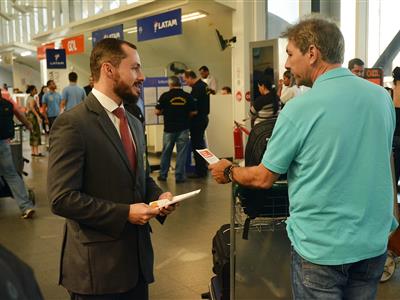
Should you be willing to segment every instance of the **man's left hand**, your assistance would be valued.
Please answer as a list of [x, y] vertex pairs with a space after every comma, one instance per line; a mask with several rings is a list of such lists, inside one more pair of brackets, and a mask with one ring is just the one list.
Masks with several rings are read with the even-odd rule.
[[213, 177], [217, 182], [217, 183], [224, 184], [230, 182], [228, 181], [224, 174], [225, 167], [226, 168], [232, 164], [231, 162], [225, 159], [221, 159], [220, 161], [214, 164], [210, 164], [208, 168], [211, 170], [211, 173]]
[[[172, 213], [176, 208], [176, 206], [179, 204], [174, 204], [172, 205], [168, 205], [165, 207], [161, 207], [160, 210], [160, 216], [166, 216]], [[159, 198], [159, 200], [163, 199], [167, 199], [171, 201], [173, 196], [171, 192], [166, 192], [162, 194], [161, 194]]]

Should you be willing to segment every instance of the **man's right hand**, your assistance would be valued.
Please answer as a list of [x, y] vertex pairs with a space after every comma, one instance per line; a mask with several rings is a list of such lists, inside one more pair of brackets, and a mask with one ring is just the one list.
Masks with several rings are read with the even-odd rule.
[[147, 223], [151, 218], [155, 217], [160, 213], [160, 209], [158, 208], [152, 208], [148, 205], [144, 203], [135, 203], [137, 204], [132, 204], [131, 203], [129, 212], [128, 221], [133, 224], [139, 225], [143, 225]]

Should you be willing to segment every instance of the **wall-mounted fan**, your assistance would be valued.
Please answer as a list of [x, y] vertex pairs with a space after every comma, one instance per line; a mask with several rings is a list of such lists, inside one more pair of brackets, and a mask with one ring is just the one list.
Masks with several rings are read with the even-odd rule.
[[188, 68], [187, 65], [181, 62], [177, 61], [173, 61], [166, 66], [167, 76], [178, 75], [183, 74], [185, 70], [189, 69]]

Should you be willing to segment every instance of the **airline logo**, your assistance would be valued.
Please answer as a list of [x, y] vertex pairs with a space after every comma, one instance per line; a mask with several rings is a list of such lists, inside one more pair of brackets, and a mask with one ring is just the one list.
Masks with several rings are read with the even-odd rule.
[[170, 28], [176, 26], [178, 26], [178, 22], [177, 19], [170, 19], [172, 20], [168, 20], [161, 22], [157, 22], [159, 21], [154, 22], [154, 33], [155, 33], [159, 30], [161, 30], [165, 28]]
[[143, 41], [176, 35], [182, 34], [181, 9], [176, 9], [168, 12], [140, 19], [137, 20], [138, 34], [138, 41]]

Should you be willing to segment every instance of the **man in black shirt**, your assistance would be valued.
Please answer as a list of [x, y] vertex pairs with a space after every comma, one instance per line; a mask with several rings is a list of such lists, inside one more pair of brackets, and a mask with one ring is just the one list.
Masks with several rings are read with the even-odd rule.
[[193, 97], [189, 94], [183, 91], [179, 78], [175, 76], [171, 76], [168, 80], [170, 90], [162, 94], [156, 107], [156, 115], [164, 115], [164, 124], [163, 147], [160, 168], [160, 175], [157, 180], [165, 181], [167, 177], [172, 153], [175, 143], [177, 148], [176, 168], [175, 177], [176, 183], [180, 183], [184, 182], [186, 178], [185, 169], [185, 165], [187, 154], [189, 139], [189, 126], [190, 118], [196, 114], [196, 107]]
[[191, 141], [192, 149], [194, 156], [196, 167], [196, 173], [192, 175], [188, 175], [189, 178], [201, 178], [207, 176], [207, 165], [205, 161], [196, 151], [196, 149], [201, 149], [205, 148], [204, 138], [204, 134], [206, 129], [208, 125], [208, 116], [210, 109], [210, 98], [207, 92], [207, 84], [197, 77], [195, 72], [191, 70], [187, 70], [184, 74], [184, 79], [187, 85], [189, 85], [192, 89], [191, 94], [197, 106], [198, 110], [198, 114], [191, 120], [190, 129]]

